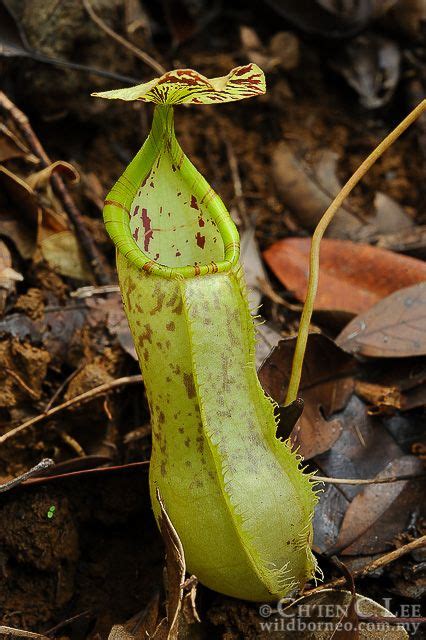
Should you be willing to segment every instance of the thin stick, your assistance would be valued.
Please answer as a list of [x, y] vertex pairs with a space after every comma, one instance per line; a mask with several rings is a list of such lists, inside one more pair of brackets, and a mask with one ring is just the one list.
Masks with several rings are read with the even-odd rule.
[[34, 399], [38, 400], [39, 399], [39, 395], [30, 388], [25, 382], [16, 372], [11, 369], [7, 367], [5, 367], [5, 371], [12, 377], [13, 377], [20, 387]]
[[[141, 81], [138, 79], [113, 72], [86, 65], [73, 62], [54, 57], [47, 56], [41, 53], [32, 50], [29, 54], [30, 58], [42, 63], [54, 66], [67, 68], [92, 74], [105, 78], [134, 85]], [[0, 53], [2, 48], [0, 44]]]
[[23, 474], [5, 483], [0, 485], [0, 493], [6, 492], [19, 485], [26, 480], [32, 477], [41, 471], [50, 468], [55, 465], [54, 461], [48, 458], [46, 458], [41, 460], [38, 464]]
[[86, 454], [84, 450], [78, 442], [69, 434], [65, 432], [61, 431], [60, 434], [61, 439], [75, 452], [77, 456], [82, 458], [86, 456]]
[[105, 383], [85, 392], [30, 419], [24, 423], [14, 428], [0, 436], [0, 445], [28, 428], [64, 410], [73, 405], [84, 402], [118, 387], [134, 384], [142, 382], [142, 375], [133, 375], [119, 378], [108, 383]]
[[270, 298], [271, 301], [293, 311], [299, 312], [303, 310], [303, 306], [298, 304], [293, 304], [289, 302], [283, 298], [276, 292], [268, 281], [262, 278], [258, 278], [257, 280], [261, 291], [263, 294]]
[[58, 630], [62, 629], [67, 626], [76, 621], [86, 617], [90, 619], [92, 615], [91, 610], [86, 610], [76, 615], [61, 621], [56, 625], [45, 632], [46, 636], [53, 636]]
[[86, 298], [91, 297], [95, 295], [101, 295], [111, 293], [119, 293], [120, 289], [118, 285], [106, 285], [97, 287], [91, 286], [87, 286], [81, 287], [71, 292], [70, 296], [74, 298]]
[[314, 306], [318, 285], [320, 243], [326, 229], [346, 198], [371, 167], [380, 157], [411, 124], [426, 110], [426, 100], [423, 100], [375, 149], [365, 160], [346, 183], [323, 215], [316, 228], [312, 238], [310, 256], [308, 287], [304, 306], [301, 318], [293, 361], [291, 374], [285, 404], [289, 405], [296, 399], [300, 383], [304, 356], [309, 332], [309, 328]]
[[244, 197], [240, 173], [237, 160], [231, 144], [229, 140], [225, 139], [225, 145], [232, 178], [234, 187], [234, 193], [237, 201], [237, 205], [243, 224], [246, 229], [250, 226], [250, 222]]
[[391, 483], [395, 482], [408, 480], [416, 478], [425, 477], [426, 474], [414, 474], [416, 475], [411, 475], [391, 476], [382, 478], [364, 479], [358, 479], [338, 478], [319, 476], [316, 475], [312, 477], [316, 481], [322, 482], [328, 484], [335, 484], [358, 485], [378, 484]]
[[[409, 543], [384, 555], [368, 564], [363, 568], [353, 571], [353, 577], [362, 577], [377, 570], [378, 569], [417, 549], [422, 548], [426, 546], [426, 535], [416, 539]], [[304, 595], [309, 595], [327, 589], [345, 585], [346, 581], [346, 577], [340, 577], [318, 587], [307, 589], [304, 593]]]
[[153, 58], [151, 56], [117, 33], [112, 29], [96, 14], [88, 0], [82, 0], [85, 9], [94, 23], [102, 30], [117, 42], [133, 53], [138, 58], [153, 69], [158, 74], [163, 75], [167, 70]]
[[[84, 253], [92, 269], [98, 284], [107, 284], [110, 282], [108, 266], [103, 255], [99, 250], [85, 224], [82, 216], [69, 193], [61, 177], [56, 173], [52, 173], [50, 179], [54, 190], [60, 198], [72, 224], [74, 227]], [[12, 119], [16, 124], [33, 154], [40, 159], [40, 163], [43, 168], [48, 166], [52, 163], [32, 128], [27, 116], [8, 98], [6, 94], [0, 91], [0, 108], [4, 110]]]
[[138, 462], [121, 465], [106, 467], [98, 467], [74, 471], [64, 472], [59, 474], [49, 475], [37, 477], [33, 477], [24, 482], [22, 486], [29, 486], [54, 482], [61, 479], [82, 478], [86, 477], [87, 475], [100, 474], [113, 474], [117, 472], [130, 471], [138, 469], [147, 470], [149, 463], [147, 460]]
[[47, 636], [25, 630], [10, 627], [2, 625], [0, 627], [0, 638], [6, 640], [10, 640], [13, 638], [18, 638], [21, 640], [50, 640]]
[[44, 413], [45, 412], [49, 411], [54, 404], [62, 393], [66, 387], [74, 378], [77, 374], [81, 372], [85, 365], [85, 363], [83, 363], [68, 376], [62, 383], [54, 393], [48, 402], [44, 409]]

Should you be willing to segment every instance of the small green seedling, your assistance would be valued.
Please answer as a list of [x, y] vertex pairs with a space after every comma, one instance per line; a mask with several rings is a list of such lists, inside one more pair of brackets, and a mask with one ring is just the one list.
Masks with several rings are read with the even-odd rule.
[[47, 513], [47, 517], [48, 519], [52, 519], [54, 517], [56, 510], [56, 508], [53, 504], [49, 509]]
[[[240, 261], [239, 233], [223, 203], [185, 155], [174, 136], [173, 105], [224, 103], [265, 93], [264, 74], [254, 63], [233, 69], [226, 77], [209, 79], [190, 69], [176, 70], [139, 86], [94, 95], [106, 98], [155, 102], [153, 125], [146, 142], [106, 197], [104, 212], [106, 228], [116, 246], [118, 276], [125, 309], [140, 363], [151, 413], [153, 441], [150, 468], [151, 499], [156, 518], [161, 518], [157, 490], [182, 542], [189, 571], [208, 587], [231, 596], [263, 602], [287, 595], [314, 577], [317, 567], [311, 550], [313, 513], [317, 498], [314, 478], [301, 468], [302, 459], [289, 443], [276, 438], [275, 403], [264, 392], [257, 377], [254, 359], [255, 333]], [[363, 166], [326, 213], [313, 240], [309, 291], [299, 335], [287, 402], [296, 400], [310, 318], [317, 284], [319, 242], [332, 215], [368, 167]], [[371, 165], [386, 147], [379, 147], [370, 161]], [[395, 137], [411, 123], [403, 121]]]

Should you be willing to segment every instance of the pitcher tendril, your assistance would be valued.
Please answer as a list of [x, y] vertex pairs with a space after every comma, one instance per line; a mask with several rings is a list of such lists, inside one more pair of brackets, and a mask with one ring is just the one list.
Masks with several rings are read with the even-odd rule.
[[310, 323], [313, 311], [316, 294], [318, 289], [320, 244], [323, 236], [334, 216], [353, 189], [373, 165], [381, 156], [412, 123], [426, 111], [426, 100], [424, 100], [416, 107], [410, 113], [373, 151], [364, 161], [342, 188], [323, 215], [314, 231], [311, 243], [307, 292], [300, 323], [287, 394], [286, 396], [285, 405], [289, 405], [296, 400], [300, 383], [304, 356], [306, 348]]

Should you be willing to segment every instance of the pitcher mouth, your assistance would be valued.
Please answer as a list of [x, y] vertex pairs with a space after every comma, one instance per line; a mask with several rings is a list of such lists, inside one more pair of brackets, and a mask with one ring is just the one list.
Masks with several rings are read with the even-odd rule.
[[[209, 212], [216, 225], [222, 239], [224, 248], [224, 259], [216, 262], [212, 261], [207, 264], [201, 264], [173, 267], [155, 261], [139, 247], [132, 235], [130, 227], [130, 208], [108, 196], [104, 204], [104, 220], [107, 231], [119, 252], [132, 264], [147, 273], [165, 278], [189, 278], [211, 274], [227, 272], [238, 263], [240, 252], [240, 238], [236, 227], [221, 201], [212, 189], [211, 189], [201, 197], [205, 203], [210, 196]], [[137, 187], [133, 191], [133, 196], [136, 192]]]
[[[147, 273], [166, 278], [189, 278], [211, 274], [227, 272], [238, 263], [240, 251], [240, 240], [237, 228], [222, 201], [185, 155], [175, 137], [173, 122], [173, 107], [160, 105], [155, 108], [151, 131], [143, 147], [117, 182], [105, 200], [104, 213], [105, 226], [118, 251], [131, 263]], [[164, 183], [170, 184], [178, 177], [177, 195], [165, 192], [164, 199], [153, 201], [152, 196], [155, 192], [154, 181], [161, 194]], [[188, 234], [182, 236], [181, 230], [187, 226], [178, 223], [175, 218], [168, 230], [164, 225], [164, 215], [167, 222], [184, 211], [188, 209]], [[161, 236], [167, 239], [165, 245], [154, 245]], [[166, 167], [166, 175], [157, 175], [164, 163]], [[187, 194], [182, 206], [182, 193], [186, 190]]]

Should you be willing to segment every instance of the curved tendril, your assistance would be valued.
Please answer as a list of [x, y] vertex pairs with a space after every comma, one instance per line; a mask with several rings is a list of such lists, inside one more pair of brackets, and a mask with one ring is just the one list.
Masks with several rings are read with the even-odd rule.
[[316, 228], [311, 241], [309, 273], [307, 292], [300, 323], [292, 365], [291, 375], [285, 402], [286, 406], [295, 401], [297, 397], [301, 378], [304, 356], [309, 332], [309, 328], [314, 306], [315, 299], [318, 287], [320, 242], [328, 226], [346, 198], [371, 167], [410, 125], [426, 111], [426, 100], [424, 100], [416, 107], [410, 113], [373, 151], [364, 161], [346, 183], [323, 215]]

